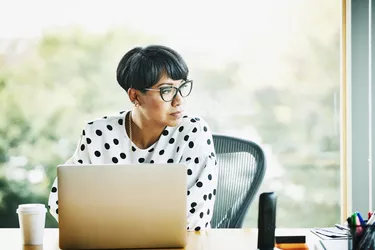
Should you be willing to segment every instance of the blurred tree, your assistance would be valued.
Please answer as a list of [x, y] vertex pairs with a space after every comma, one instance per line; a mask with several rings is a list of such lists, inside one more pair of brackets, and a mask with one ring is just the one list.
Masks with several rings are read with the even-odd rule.
[[[22, 57], [17, 57], [15, 51], [9, 51], [5, 54], [0, 56], [0, 116], [4, 118], [0, 120], [0, 227], [18, 227], [18, 221], [16, 211], [18, 204], [35, 202], [47, 204], [48, 196], [51, 184], [56, 175], [56, 166], [66, 161], [73, 152], [84, 122], [109, 111], [114, 112], [126, 106], [126, 93], [115, 83], [115, 70], [118, 62], [123, 54], [132, 47], [138, 44], [148, 43], [152, 37], [143, 37], [122, 29], [113, 30], [104, 34], [91, 34], [79, 29], [68, 29], [44, 35], [36, 44], [31, 42], [25, 46]], [[47, 215], [46, 227], [58, 225], [51, 216]], [[9, 46], [15, 48], [19, 46]]]

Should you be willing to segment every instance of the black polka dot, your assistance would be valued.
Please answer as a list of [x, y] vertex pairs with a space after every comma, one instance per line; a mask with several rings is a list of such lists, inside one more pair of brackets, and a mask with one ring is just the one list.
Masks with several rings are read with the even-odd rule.
[[205, 227], [207, 228], [209, 223], [207, 222], [206, 221]]
[[188, 157], [187, 156], [186, 161], [190, 161], [191, 159], [192, 158]]
[[184, 138], [185, 141], [188, 141], [189, 137], [189, 135], [186, 135]]
[[196, 121], [193, 117], [190, 121], [193, 123], [197, 122]]
[[56, 205], [58, 205], [58, 199], [56, 202]]
[[187, 118], [189, 116], [185, 115], [184, 114], [183, 118]]
[[166, 130], [165, 130], [161, 133], [165, 136], [166, 136], [170, 133]]
[[207, 132], [208, 130], [206, 126], [203, 127], [204, 132]]
[[172, 137], [169, 141], [169, 144], [173, 144], [175, 141], [174, 137], [173, 139]]
[[88, 144], [90, 144], [91, 143], [91, 139], [90, 138], [86, 138], [87, 145]]
[[194, 147], [194, 142], [192, 141], [190, 142], [189, 143], [189, 147], [192, 148]]
[[107, 119], [107, 116], [104, 116], [103, 119]]
[[199, 162], [199, 158], [197, 156], [194, 161], [197, 165]]
[[173, 159], [168, 159], [167, 163], [173, 163], [174, 162]]
[[215, 157], [215, 156], [214, 152], [211, 152], [211, 156], [214, 157]]
[[52, 193], [56, 193], [57, 192], [57, 188], [55, 187], [54, 187], [51, 189]]
[[211, 192], [208, 196], [209, 200], [213, 199], [212, 198], [212, 196]]
[[205, 200], [207, 200], [207, 195], [204, 195], [203, 198]]
[[82, 152], [83, 151], [85, 150], [85, 145], [83, 143], [80, 148]]
[[150, 152], [150, 153], [154, 151], [154, 148], [152, 148], [149, 150], [147, 151]]
[[196, 202], [192, 202], [191, 204], [191, 208], [192, 206], [193, 208], [197, 206], [197, 203]]
[[56, 214], [58, 214], [58, 209], [56, 209]]
[[113, 157], [112, 160], [113, 163], [118, 163], [118, 159], [115, 157]]
[[85, 130], [83, 130], [82, 133], [83, 136], [85, 136]]
[[203, 183], [199, 181], [199, 182], [196, 183], [197, 187], [202, 187], [203, 185]]
[[188, 169], [187, 172], [188, 175], [192, 175], [192, 170], [190, 169]]
[[184, 128], [182, 125], [179, 129], [179, 132], [182, 132]]
[[190, 195], [190, 191], [188, 189], [187, 194], [188, 195]]
[[159, 155], [163, 155], [165, 151], [164, 150], [160, 150], [159, 153]]
[[211, 140], [209, 138], [207, 141], [208, 146], [209, 145], [211, 144]]
[[113, 129], [111, 125], [107, 125], [107, 129], [111, 131], [113, 130], [111, 129]]
[[100, 130], [96, 130], [96, 134], [99, 136], [103, 135], [102, 134], [102, 131]]
[[51, 208], [49, 204], [48, 207], [49, 210]]
[[195, 212], [195, 208], [191, 208], [193, 209], [190, 209], [190, 213], [194, 213]]
[[121, 111], [120, 114], [122, 114], [126, 111]]
[[216, 189], [213, 190], [213, 195], [216, 195]]
[[196, 121], [200, 121], [200, 118], [196, 117], [195, 119]]
[[195, 230], [196, 231], [200, 231], [201, 229], [199, 226], [195, 227], [194, 231]]
[[132, 151], [135, 152], [136, 150], [136, 149], [133, 145], [132, 147]]
[[119, 140], [117, 139], [113, 139], [113, 143], [116, 145], [120, 144], [119, 143]]
[[98, 151], [95, 151], [94, 155], [95, 153], [95, 156], [100, 157], [101, 155], [102, 154]]
[[204, 214], [202, 211], [200, 214], [200, 218], [203, 218]]
[[192, 132], [195, 133], [197, 132], [197, 128], [195, 126], [194, 129], [193, 128]]
[[105, 149], [108, 149], [106, 150], [110, 149], [110, 145], [107, 143], [104, 144]]
[[140, 163], [142, 163], [146, 160], [143, 158], [139, 158], [138, 161]]
[[212, 180], [212, 175], [210, 173], [208, 176], [209, 181], [210, 180]]
[[178, 145], [176, 152], [179, 152], [180, 147]]
[[87, 123], [90, 125], [91, 125], [94, 123], [92, 122]]
[[126, 154], [124, 153], [120, 153], [120, 157], [123, 159], [127, 158], [126, 157]]
[[210, 213], [210, 209], [207, 210], [207, 215], [211, 214]]
[[79, 158], [78, 163], [82, 164], [84, 162], [80, 159]]
[[151, 160], [150, 163], [153, 164], [154, 162], [154, 160]]
[[123, 119], [119, 119], [118, 122], [118, 124], [122, 126], [123, 124]]

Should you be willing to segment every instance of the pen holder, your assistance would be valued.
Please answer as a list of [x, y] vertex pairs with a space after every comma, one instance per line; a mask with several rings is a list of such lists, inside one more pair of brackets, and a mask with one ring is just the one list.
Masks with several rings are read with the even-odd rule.
[[375, 249], [375, 225], [365, 225], [361, 226], [357, 225], [359, 226], [350, 226], [350, 229], [351, 239], [348, 240], [348, 250], [352, 250]]

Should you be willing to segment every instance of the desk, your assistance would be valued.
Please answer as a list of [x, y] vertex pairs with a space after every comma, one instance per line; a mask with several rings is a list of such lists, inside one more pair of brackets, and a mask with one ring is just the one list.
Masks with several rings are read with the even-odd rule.
[[[257, 229], [211, 229], [198, 232], [188, 232], [188, 243], [185, 250], [246, 250], [257, 249]], [[58, 246], [58, 229], [45, 229], [44, 238], [44, 246], [23, 246], [21, 242], [21, 235], [19, 229], [0, 229], [0, 250], [56, 250], [60, 249]], [[314, 250], [318, 238], [308, 230], [310, 229], [276, 229], [276, 235], [306, 235], [307, 242], [309, 246], [309, 250]]]

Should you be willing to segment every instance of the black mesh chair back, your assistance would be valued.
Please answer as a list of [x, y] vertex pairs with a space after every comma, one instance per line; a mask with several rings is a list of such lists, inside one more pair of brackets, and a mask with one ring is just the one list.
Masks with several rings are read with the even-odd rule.
[[263, 180], [266, 169], [266, 161], [263, 151], [256, 143], [241, 139], [227, 136], [214, 134], [213, 138], [218, 164], [218, 185], [216, 194], [216, 198], [211, 225], [212, 228], [241, 228], [247, 211], [255, 196]]

